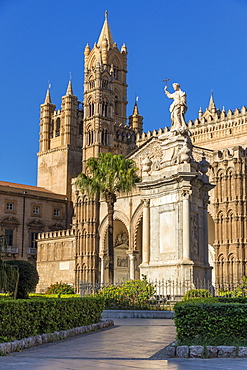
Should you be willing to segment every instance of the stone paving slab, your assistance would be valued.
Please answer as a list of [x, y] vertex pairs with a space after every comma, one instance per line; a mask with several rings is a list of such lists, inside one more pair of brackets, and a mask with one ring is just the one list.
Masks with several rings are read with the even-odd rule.
[[105, 319], [116, 319], [129, 318], [127, 319], [134, 318], [138, 318], [153, 319], [151, 318], [160, 319], [170, 319], [174, 318], [174, 311], [152, 310], [104, 310], [102, 314], [102, 318]]
[[7, 370], [11, 370], [15, 369], [20, 370], [56, 370], [65, 369], [74, 370], [81, 369], [85, 370], [90, 369], [107, 369], [111, 370], [126, 369], [175, 370], [222, 369], [226, 370], [231, 369], [238, 370], [247, 369], [247, 359], [233, 359], [229, 358], [213, 359], [155, 359], [154, 355], [160, 351], [175, 339], [175, 328], [172, 320], [168, 319], [124, 319], [120, 320], [114, 320], [116, 326], [99, 331], [85, 334], [54, 343], [50, 343], [27, 349], [21, 352], [16, 352], [4, 357], [0, 357], [0, 369]]

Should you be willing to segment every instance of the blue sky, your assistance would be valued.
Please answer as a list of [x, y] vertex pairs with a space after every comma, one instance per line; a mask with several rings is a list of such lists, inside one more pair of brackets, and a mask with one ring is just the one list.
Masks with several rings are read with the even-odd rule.
[[53, 103], [59, 108], [61, 104], [61, 97], [65, 92], [71, 71], [74, 93], [81, 101], [83, 94], [83, 54], [86, 43], [92, 46], [97, 40], [104, 21], [104, 11], [108, 8], [110, 25], [114, 40], [120, 48], [125, 41], [128, 51], [128, 116], [132, 111], [136, 93], [139, 97], [139, 109], [144, 118], [144, 131], [170, 126], [169, 107], [170, 101], [163, 95], [164, 78], [169, 77], [171, 82], [179, 82], [183, 90], [187, 92], [188, 108], [186, 121], [197, 118], [199, 107], [206, 109], [212, 89], [217, 108], [234, 109], [247, 104], [247, 26], [247, 0], [163, 0], [155, 1], [127, 0], [123, 1], [43, 0], [0, 0], [0, 53], [1, 57], [0, 80], [0, 117], [1, 133], [0, 156], [0, 180], [36, 185], [39, 123], [39, 106], [44, 100], [48, 82], [52, 83], [51, 94]]

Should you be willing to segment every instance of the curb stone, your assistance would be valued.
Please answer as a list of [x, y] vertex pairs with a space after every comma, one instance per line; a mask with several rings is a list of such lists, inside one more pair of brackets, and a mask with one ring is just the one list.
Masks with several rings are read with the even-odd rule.
[[103, 329], [114, 325], [114, 320], [106, 320], [98, 323], [93, 324], [85, 326], [77, 327], [72, 329], [60, 331], [56, 331], [52, 333], [46, 333], [39, 335], [37, 335], [19, 340], [16, 340], [12, 342], [0, 343], [0, 355], [6, 355], [12, 352], [21, 351], [24, 349], [37, 346], [39, 345], [57, 341], [61, 340], [81, 334]]
[[176, 358], [174, 357], [181, 358], [234, 358], [238, 357], [240, 358], [247, 357], [247, 347], [240, 347], [238, 348], [234, 346], [207, 346], [204, 353], [204, 347], [199, 345], [193, 346], [185, 346], [187, 345], [180, 346], [176, 346], [175, 342], [164, 348], [164, 358]]

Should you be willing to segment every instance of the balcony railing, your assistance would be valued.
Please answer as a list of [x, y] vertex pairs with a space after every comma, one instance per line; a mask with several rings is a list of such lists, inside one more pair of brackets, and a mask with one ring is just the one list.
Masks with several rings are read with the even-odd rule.
[[28, 254], [32, 255], [36, 255], [37, 253], [37, 248], [28, 248]]
[[6, 249], [7, 253], [15, 254], [18, 254], [18, 247], [11, 246], [7, 246], [7, 251]]

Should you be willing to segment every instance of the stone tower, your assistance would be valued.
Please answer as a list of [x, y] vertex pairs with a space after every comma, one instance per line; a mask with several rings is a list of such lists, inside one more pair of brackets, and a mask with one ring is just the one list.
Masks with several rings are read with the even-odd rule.
[[87, 43], [84, 51], [85, 59], [84, 82], [84, 119], [83, 142], [83, 162], [85, 163], [89, 157], [97, 157], [100, 152], [106, 153], [110, 151], [117, 154], [120, 152], [125, 155], [135, 148], [134, 139], [134, 130], [126, 124], [127, 86], [126, 82], [127, 66], [127, 50], [124, 43], [120, 51], [113, 39], [110, 29], [106, 11], [105, 20], [98, 41], [91, 50]]
[[62, 98], [62, 105], [61, 109], [57, 110], [54, 104], [51, 103], [50, 88], [47, 92], [44, 104], [41, 105], [40, 122], [40, 147], [38, 155], [38, 186], [43, 187], [56, 193], [62, 194], [66, 195], [70, 200], [71, 196], [71, 179], [76, 176], [81, 172], [82, 154], [82, 143], [83, 111], [79, 108], [79, 103], [77, 97], [73, 95], [72, 82], [69, 81], [66, 93]]

